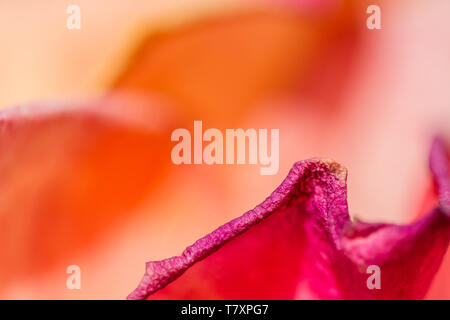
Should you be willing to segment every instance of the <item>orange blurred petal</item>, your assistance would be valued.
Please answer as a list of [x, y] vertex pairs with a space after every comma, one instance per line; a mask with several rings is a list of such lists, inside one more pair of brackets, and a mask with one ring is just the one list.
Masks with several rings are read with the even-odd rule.
[[59, 104], [14, 108], [0, 112], [0, 176], [0, 244], [0, 290], [6, 280], [13, 281], [15, 277], [28, 273], [36, 275], [61, 259], [87, 247], [102, 232], [128, 218], [128, 213], [143, 200], [161, 179], [168, 164], [167, 157], [170, 153], [167, 132], [168, 123], [161, 112], [156, 112], [161, 107], [152, 100], [124, 95], [110, 95], [100, 99], [80, 104], [76, 107]]
[[201, 20], [195, 23], [150, 35], [145, 38], [113, 85], [115, 87], [153, 91], [166, 95], [179, 105], [180, 110], [192, 118], [200, 117], [204, 120], [212, 120], [212, 124], [232, 121], [237, 118], [252, 104], [288, 87], [299, 80], [299, 76], [308, 70], [313, 59], [329, 40], [348, 24], [348, 18], [353, 2], [345, 1], [328, 10], [312, 15], [293, 10], [256, 10], [219, 16]]

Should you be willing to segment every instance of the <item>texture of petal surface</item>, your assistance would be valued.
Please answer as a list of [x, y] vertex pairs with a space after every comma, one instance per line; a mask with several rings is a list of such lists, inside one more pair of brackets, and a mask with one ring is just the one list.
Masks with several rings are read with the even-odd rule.
[[[433, 211], [410, 225], [371, 224], [351, 221], [348, 213], [346, 183], [347, 170], [335, 161], [323, 159], [309, 159], [295, 164], [284, 181], [262, 204], [231, 221], [196, 242], [185, 250], [182, 255], [159, 261], [151, 261], [146, 264], [146, 272], [139, 285], [127, 298], [132, 299], [419, 299], [424, 297], [448, 247], [450, 236], [450, 220], [448, 212], [448, 156], [443, 141], [436, 140], [433, 145], [430, 160], [431, 168], [438, 187], [441, 202]], [[380, 288], [373, 288], [368, 285], [371, 275], [370, 266], [379, 266]]]

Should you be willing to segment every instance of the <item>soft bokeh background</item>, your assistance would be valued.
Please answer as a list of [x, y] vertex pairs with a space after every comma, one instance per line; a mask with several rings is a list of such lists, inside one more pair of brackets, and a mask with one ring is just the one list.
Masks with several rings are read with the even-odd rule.
[[[256, 206], [278, 186], [294, 162], [306, 158], [319, 156], [337, 159], [349, 169], [348, 186], [350, 213], [354, 217], [371, 221], [407, 223], [423, 213], [423, 205], [430, 183], [427, 161], [429, 144], [433, 134], [439, 132], [449, 137], [450, 107], [450, 30], [446, 21], [450, 6], [449, 0], [343, 1], [334, 0], [248, 1], [217, 0], [89, 1], [1, 1], [0, 6], [0, 104], [2, 108], [26, 102], [79, 98], [117, 88], [152, 92], [170, 99], [180, 126], [192, 129], [193, 120], [203, 120], [205, 128], [280, 128], [280, 170], [276, 176], [259, 176], [259, 166], [173, 166], [168, 152], [164, 165], [168, 173], [154, 181], [156, 187], [107, 227], [97, 226], [91, 241], [82, 247], [75, 239], [61, 250], [61, 257], [43, 268], [36, 266], [0, 278], [0, 298], [124, 298], [137, 284], [144, 271], [144, 261], [178, 255], [183, 248], [221, 224]], [[428, 297], [450, 299], [450, 264], [447, 256]], [[381, 5], [382, 30], [367, 30], [365, 10], [369, 4]], [[82, 290], [66, 290], [66, 267], [72, 264], [81, 266]], [[81, 7], [81, 30], [68, 30], [66, 9], [72, 3]], [[199, 62], [191, 57], [198, 51], [206, 68], [190, 74], [182, 71]], [[137, 81], [139, 70], [157, 70], [150, 80]], [[221, 63], [230, 71], [226, 75], [207, 70]], [[253, 49], [259, 51], [243, 50], [250, 34], [256, 40]], [[160, 30], [169, 34], [166, 38], [145, 38]], [[143, 58], [135, 57], [137, 67], [129, 62], [135, 50], [141, 50]], [[14, 212], [2, 210], [0, 215], [20, 216], [20, 210]], [[108, 219], [107, 211], [103, 211], [91, 220]], [[0, 245], [11, 248], [17, 245], [6, 240]], [[255, 20], [249, 19], [245, 12], [257, 12]], [[183, 92], [183, 84], [189, 85], [189, 92]], [[51, 236], [64, 235], [63, 229]], [[270, 13], [259, 17], [259, 10]], [[332, 11], [344, 5], [343, 11]], [[218, 28], [212, 21], [221, 21]], [[0, 261], [5, 266], [13, 262]], [[12, 265], [3, 270], [15, 270]]]

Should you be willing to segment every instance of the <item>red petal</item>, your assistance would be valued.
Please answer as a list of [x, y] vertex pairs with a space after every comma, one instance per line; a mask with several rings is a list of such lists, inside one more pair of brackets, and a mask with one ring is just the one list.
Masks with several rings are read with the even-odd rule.
[[[307, 160], [296, 163], [285, 180], [261, 205], [224, 225], [186, 249], [181, 256], [159, 261], [147, 263], [146, 272], [137, 289], [129, 295], [129, 299], [159, 298], [190, 299], [275, 299], [314, 298], [330, 299], [401, 298], [423, 298], [449, 244], [450, 226], [448, 213], [444, 212], [448, 201], [441, 197], [442, 205], [423, 219], [409, 226], [401, 226], [381, 224], [350, 223], [346, 199], [346, 170], [338, 163], [328, 160]], [[442, 173], [443, 149], [435, 146], [433, 150], [431, 164], [440, 188], [449, 181]], [[365, 281], [370, 275], [366, 273], [368, 265], [378, 265], [381, 271], [381, 289], [369, 289]]]

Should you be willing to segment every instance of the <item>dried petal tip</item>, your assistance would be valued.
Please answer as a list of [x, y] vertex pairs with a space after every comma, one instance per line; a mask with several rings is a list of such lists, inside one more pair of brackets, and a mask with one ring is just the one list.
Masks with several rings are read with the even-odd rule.
[[329, 167], [329, 172], [336, 175], [336, 176], [341, 182], [345, 184], [347, 179], [347, 174], [348, 172], [346, 167], [338, 162], [332, 159], [317, 159], [319, 162]]

